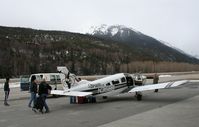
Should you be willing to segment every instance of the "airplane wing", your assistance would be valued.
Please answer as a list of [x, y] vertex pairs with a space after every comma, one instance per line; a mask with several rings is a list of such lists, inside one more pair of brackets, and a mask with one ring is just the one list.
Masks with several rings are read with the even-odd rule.
[[178, 81], [170, 82], [162, 83], [150, 85], [140, 86], [132, 88], [129, 92], [129, 93], [141, 91], [153, 90], [158, 89], [162, 89], [167, 88], [176, 87], [185, 83], [189, 81], [186, 80], [180, 80], [182, 81]]
[[83, 92], [75, 91], [71, 91], [57, 90], [51, 90], [51, 94], [59, 95], [72, 96], [87, 96], [92, 94], [92, 92]]

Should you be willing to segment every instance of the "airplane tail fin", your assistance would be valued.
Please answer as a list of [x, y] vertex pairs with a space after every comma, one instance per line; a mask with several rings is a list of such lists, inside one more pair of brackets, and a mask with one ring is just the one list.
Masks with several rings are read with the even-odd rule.
[[65, 90], [67, 90], [71, 88], [71, 86], [73, 86], [77, 84], [78, 79], [76, 75], [69, 72], [70, 71], [66, 68], [68, 67], [62, 66], [58, 66], [57, 68], [58, 72], [62, 73], [66, 76], [65, 77], [62, 81], [64, 91]]
[[67, 67], [62, 66], [58, 66], [57, 69], [57, 71], [66, 75], [68, 75], [69, 71], [67, 68]]

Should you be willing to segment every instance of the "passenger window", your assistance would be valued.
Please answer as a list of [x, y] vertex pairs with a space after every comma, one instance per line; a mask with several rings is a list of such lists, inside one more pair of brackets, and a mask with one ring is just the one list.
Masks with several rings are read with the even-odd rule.
[[112, 84], [108, 83], [107, 82], [106, 86], [110, 86]]
[[50, 81], [55, 82], [56, 80], [55, 75], [50, 75]]
[[123, 76], [123, 78], [121, 78], [121, 82], [126, 82], [126, 80]]
[[61, 83], [61, 79], [59, 75], [56, 75], [57, 83]]
[[119, 80], [115, 80], [111, 82], [113, 83], [111, 84], [119, 84]]

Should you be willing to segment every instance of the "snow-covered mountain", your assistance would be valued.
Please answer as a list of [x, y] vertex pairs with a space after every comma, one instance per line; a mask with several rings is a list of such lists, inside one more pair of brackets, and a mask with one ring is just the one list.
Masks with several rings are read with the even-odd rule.
[[191, 55], [176, 47], [167, 42], [160, 40], [159, 41], [167, 46], [172, 48], [180, 52], [185, 55], [189, 56], [190, 57], [194, 57], [198, 59], [199, 57], [192, 55]]
[[109, 26], [105, 24], [102, 24], [102, 25], [98, 27], [96, 26], [92, 26], [89, 31], [90, 31], [89, 34], [94, 35], [106, 35], [114, 37], [112, 36], [118, 36], [118, 35], [122, 37], [123, 36], [131, 36], [129, 35], [133, 32], [138, 34], [142, 34], [141, 32], [134, 30], [136, 29], [125, 27], [127, 26], [119, 25], [115, 25]]
[[195, 58], [199, 59], [199, 55], [194, 55]]
[[189, 55], [183, 51], [177, 48], [166, 42], [158, 40], [152, 37], [146, 35], [132, 28], [127, 27], [122, 25], [115, 25], [109, 26], [104, 24], [98, 27], [91, 27], [89, 34], [90, 34], [99, 38], [115, 41], [122, 43], [124, 43], [130, 45], [135, 52], [136, 53], [141, 54], [144, 56], [143, 57], [147, 55], [153, 57], [154, 57], [154, 59], [169, 61], [177, 61], [182, 62], [180, 61], [185, 61], [189, 62], [192, 61], [192, 62], [196, 60], [197, 59], [190, 55]]

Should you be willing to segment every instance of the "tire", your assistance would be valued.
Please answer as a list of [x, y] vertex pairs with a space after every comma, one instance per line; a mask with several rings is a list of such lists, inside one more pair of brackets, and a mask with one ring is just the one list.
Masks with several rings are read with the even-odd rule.
[[141, 94], [137, 94], [137, 101], [141, 101], [142, 99], [142, 95]]
[[155, 89], [154, 92], [158, 92], [158, 89]]
[[107, 99], [108, 97], [107, 96], [103, 96], [103, 99]]

